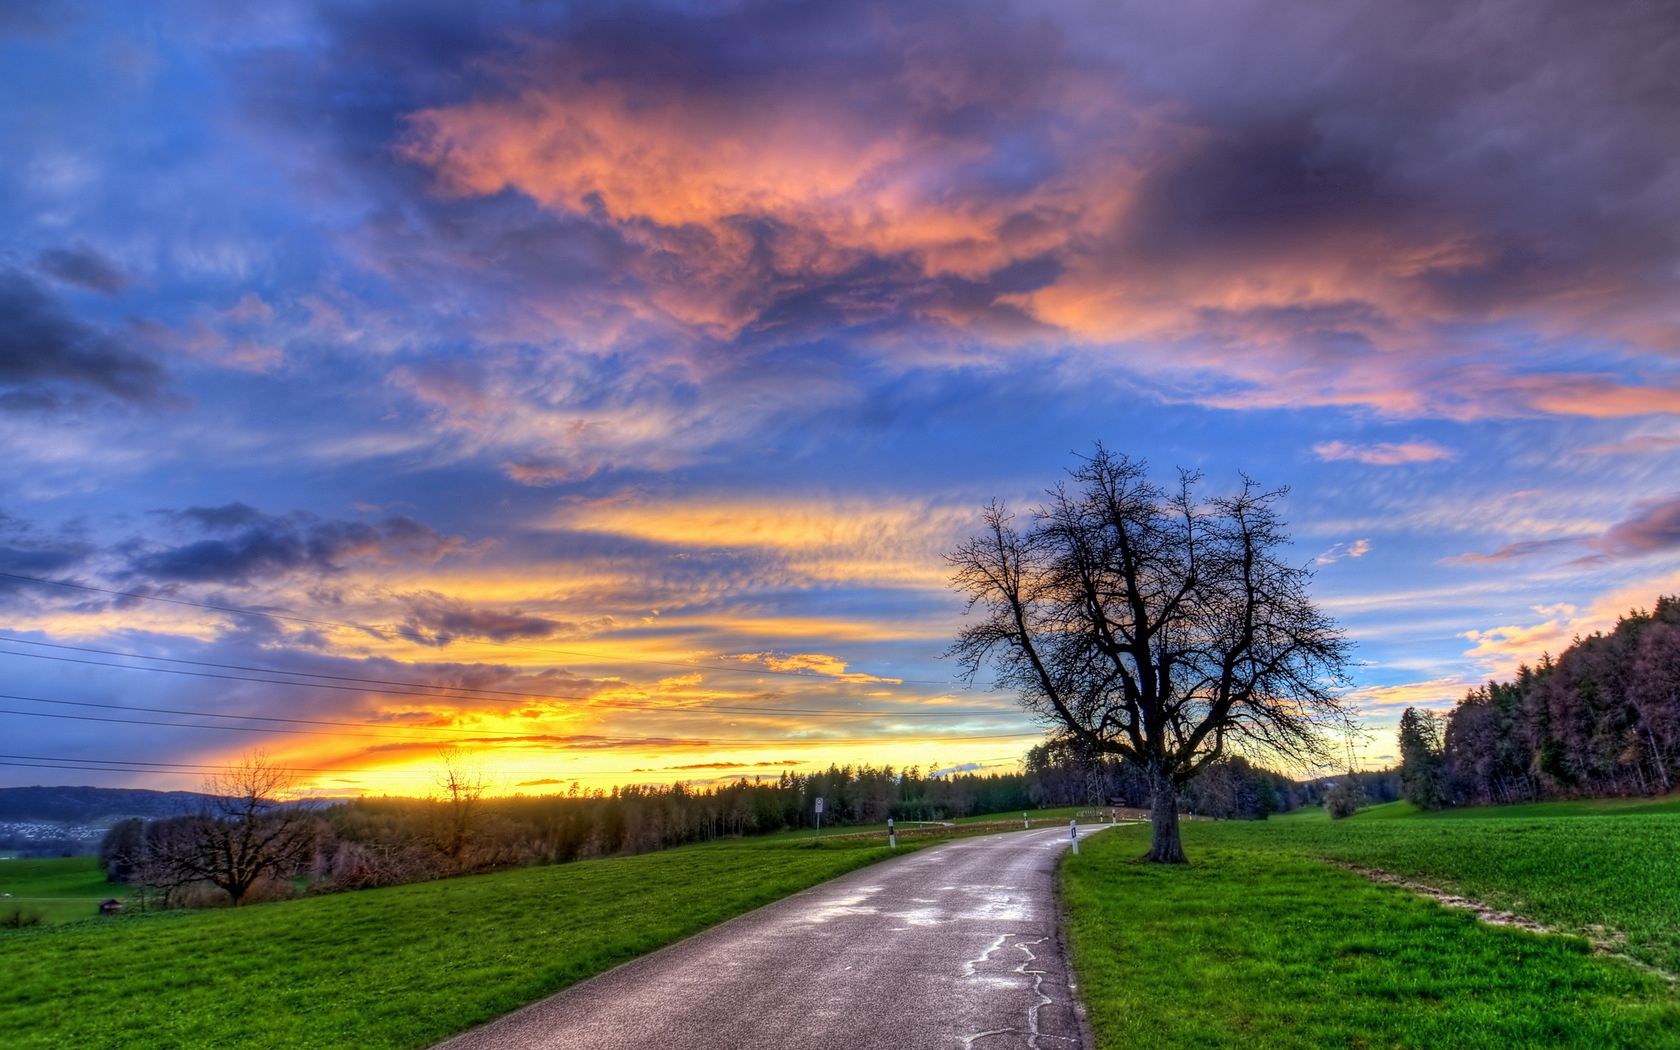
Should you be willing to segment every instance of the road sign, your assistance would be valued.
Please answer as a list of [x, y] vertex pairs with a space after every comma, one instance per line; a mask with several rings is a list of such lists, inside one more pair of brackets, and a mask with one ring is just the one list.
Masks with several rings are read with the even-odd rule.
[[824, 798], [819, 796], [815, 800], [815, 811], [818, 815], [824, 812]]

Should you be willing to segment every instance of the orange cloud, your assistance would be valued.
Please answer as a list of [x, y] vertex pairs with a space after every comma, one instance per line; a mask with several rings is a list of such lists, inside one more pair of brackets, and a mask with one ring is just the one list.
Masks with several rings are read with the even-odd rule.
[[683, 548], [726, 548], [758, 550], [774, 554], [791, 573], [811, 580], [865, 582], [944, 589], [948, 577], [939, 554], [975, 522], [973, 508], [912, 501], [889, 502], [788, 498], [727, 498], [706, 500], [602, 500], [563, 509], [547, 522], [552, 527], [630, 537]]
[[1349, 694], [1349, 699], [1362, 708], [1393, 708], [1398, 707], [1449, 708], [1478, 683], [1450, 676], [1396, 685], [1363, 687]]
[[1369, 465], [1397, 465], [1435, 461], [1454, 457], [1455, 453], [1435, 443], [1426, 441], [1413, 441], [1396, 443], [1386, 442], [1364, 445], [1332, 441], [1315, 444], [1311, 449], [1321, 461], [1352, 461]]
[[901, 683], [902, 679], [880, 677], [864, 673], [849, 671], [847, 662], [837, 657], [814, 653], [800, 653], [782, 654], [763, 652], [737, 654], [732, 657], [745, 663], [758, 663], [774, 671], [807, 671], [845, 682], [896, 684]]
[[1533, 611], [1542, 618], [1534, 623], [1504, 625], [1463, 632], [1461, 636], [1474, 644], [1464, 655], [1476, 660], [1489, 675], [1510, 676], [1522, 664], [1534, 664], [1544, 652], [1557, 655], [1577, 637], [1612, 629], [1619, 618], [1636, 609], [1648, 609], [1658, 596], [1680, 593], [1680, 571], [1672, 571], [1663, 575], [1617, 586], [1601, 594], [1584, 608], [1566, 603], [1534, 607]]

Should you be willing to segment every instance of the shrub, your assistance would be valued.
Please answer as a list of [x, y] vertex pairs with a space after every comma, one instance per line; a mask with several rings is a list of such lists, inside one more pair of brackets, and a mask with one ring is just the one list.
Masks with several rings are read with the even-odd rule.
[[1350, 816], [1363, 806], [1366, 802], [1363, 790], [1357, 779], [1351, 774], [1332, 785], [1326, 794], [1324, 804], [1332, 819], [1340, 819]]
[[8, 911], [0, 914], [0, 929], [17, 929], [41, 925], [43, 921], [43, 916], [39, 911], [26, 910], [19, 906], [15, 906]]

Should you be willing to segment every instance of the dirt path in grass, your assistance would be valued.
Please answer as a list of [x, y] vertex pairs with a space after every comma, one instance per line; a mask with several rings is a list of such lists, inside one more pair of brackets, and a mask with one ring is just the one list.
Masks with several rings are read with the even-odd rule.
[[1397, 886], [1430, 898], [1446, 907], [1471, 911], [1479, 921], [1490, 925], [1511, 927], [1539, 934], [1579, 936], [1587, 940], [1596, 953], [1615, 957], [1662, 978], [1672, 984], [1680, 983], [1680, 975], [1662, 969], [1626, 954], [1627, 936], [1619, 931], [1597, 926], [1581, 931], [1560, 929], [1517, 914], [1496, 909], [1484, 903], [1439, 889], [1384, 870], [1349, 864], [1339, 865], [1376, 882]]
[[830, 1050], [1000, 1050], [1008, 1047], [1076, 1050], [1084, 1045], [1057, 922], [1055, 866], [1069, 839], [1066, 826], [957, 840], [843, 876], [601, 975], [443, 1044], [449, 1050], [562, 1050], [605, 1047], [674, 1050]]

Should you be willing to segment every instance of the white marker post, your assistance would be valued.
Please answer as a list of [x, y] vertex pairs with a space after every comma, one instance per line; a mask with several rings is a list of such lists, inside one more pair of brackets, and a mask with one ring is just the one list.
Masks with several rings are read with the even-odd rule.
[[888, 826], [889, 840], [889, 847], [896, 850], [896, 833], [894, 819], [889, 817], [887, 822]]
[[1070, 818], [1070, 835], [1071, 847], [1073, 854], [1077, 856], [1079, 853], [1079, 844], [1076, 818]]
[[820, 840], [821, 819], [824, 809], [824, 798], [820, 796], [815, 799], [814, 811], [815, 809], [816, 831], [816, 838]]
[[1028, 818], [1028, 814], [1025, 812], [1023, 812], [1023, 829], [1030, 829], [1030, 822]]

